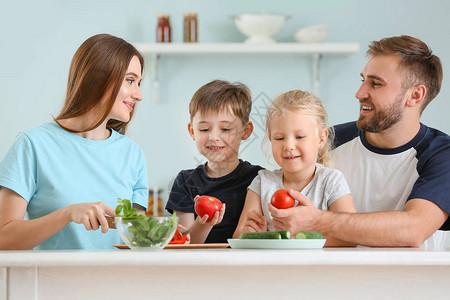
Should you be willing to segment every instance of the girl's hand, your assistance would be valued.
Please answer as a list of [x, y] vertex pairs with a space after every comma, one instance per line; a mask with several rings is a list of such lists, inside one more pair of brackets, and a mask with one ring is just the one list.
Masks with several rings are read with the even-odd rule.
[[107, 205], [100, 201], [101, 202], [89, 203], [84, 203], [74, 204], [67, 207], [66, 208], [68, 215], [70, 221], [79, 224], [83, 224], [87, 230], [98, 230], [101, 225], [102, 229], [101, 232], [106, 233], [109, 228], [105, 215], [116, 216], [115, 210]]
[[253, 210], [248, 213], [247, 218], [242, 228], [242, 232], [263, 232], [267, 231], [267, 223], [265, 217], [259, 212], [255, 210]]

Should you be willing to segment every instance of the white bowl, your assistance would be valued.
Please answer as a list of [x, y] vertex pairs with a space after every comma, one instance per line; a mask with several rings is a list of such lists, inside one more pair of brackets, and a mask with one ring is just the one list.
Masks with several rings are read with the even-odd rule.
[[328, 24], [320, 24], [322, 25], [311, 26], [299, 29], [294, 34], [294, 39], [299, 42], [304, 43], [318, 43], [323, 42], [327, 39], [329, 26]]
[[234, 22], [237, 27], [240, 31], [242, 33], [248, 37], [245, 41], [245, 43], [249, 43], [266, 44], [275, 43], [275, 40], [271, 37], [279, 31], [289, 16], [278, 14], [242, 14], [233, 17]]

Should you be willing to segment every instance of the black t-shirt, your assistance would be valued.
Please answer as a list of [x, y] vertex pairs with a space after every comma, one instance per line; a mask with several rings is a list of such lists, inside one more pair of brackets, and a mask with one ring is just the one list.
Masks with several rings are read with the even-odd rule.
[[229, 174], [219, 178], [211, 178], [206, 173], [206, 164], [198, 166], [196, 169], [184, 170], [179, 173], [175, 180], [165, 209], [170, 212], [177, 211], [190, 213], [194, 213], [195, 219], [197, 215], [194, 210], [194, 197], [197, 195], [205, 195], [212, 196], [217, 198], [226, 204], [226, 210], [222, 222], [214, 226], [211, 230], [204, 243], [226, 243], [228, 238], [231, 238], [237, 226], [244, 204], [247, 192], [247, 188], [262, 167], [252, 165], [248, 162], [240, 160], [240, 162], [236, 169]]

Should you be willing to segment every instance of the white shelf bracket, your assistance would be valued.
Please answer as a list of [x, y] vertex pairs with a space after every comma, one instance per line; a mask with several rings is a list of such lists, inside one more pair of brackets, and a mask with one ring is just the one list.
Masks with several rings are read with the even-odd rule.
[[153, 95], [153, 102], [157, 104], [160, 100], [160, 86], [159, 73], [159, 69], [160, 55], [158, 54], [152, 54], [151, 60], [150, 63], [151, 83], [150, 88]]
[[316, 53], [314, 54], [313, 55], [313, 87], [312, 91], [314, 95], [319, 96], [320, 90], [320, 67], [323, 56], [324, 55], [320, 53]]

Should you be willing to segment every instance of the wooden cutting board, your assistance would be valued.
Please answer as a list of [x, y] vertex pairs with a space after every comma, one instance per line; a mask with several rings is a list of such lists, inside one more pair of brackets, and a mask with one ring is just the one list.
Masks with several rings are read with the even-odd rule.
[[[225, 248], [229, 247], [229, 243], [207, 243], [205, 244], [171, 244], [167, 245], [164, 249], [198, 249], [217, 248]], [[122, 245], [124, 244], [119, 245], [115, 244], [117, 245], [111, 245], [119, 249], [128, 249], [130, 248], [126, 245]]]

